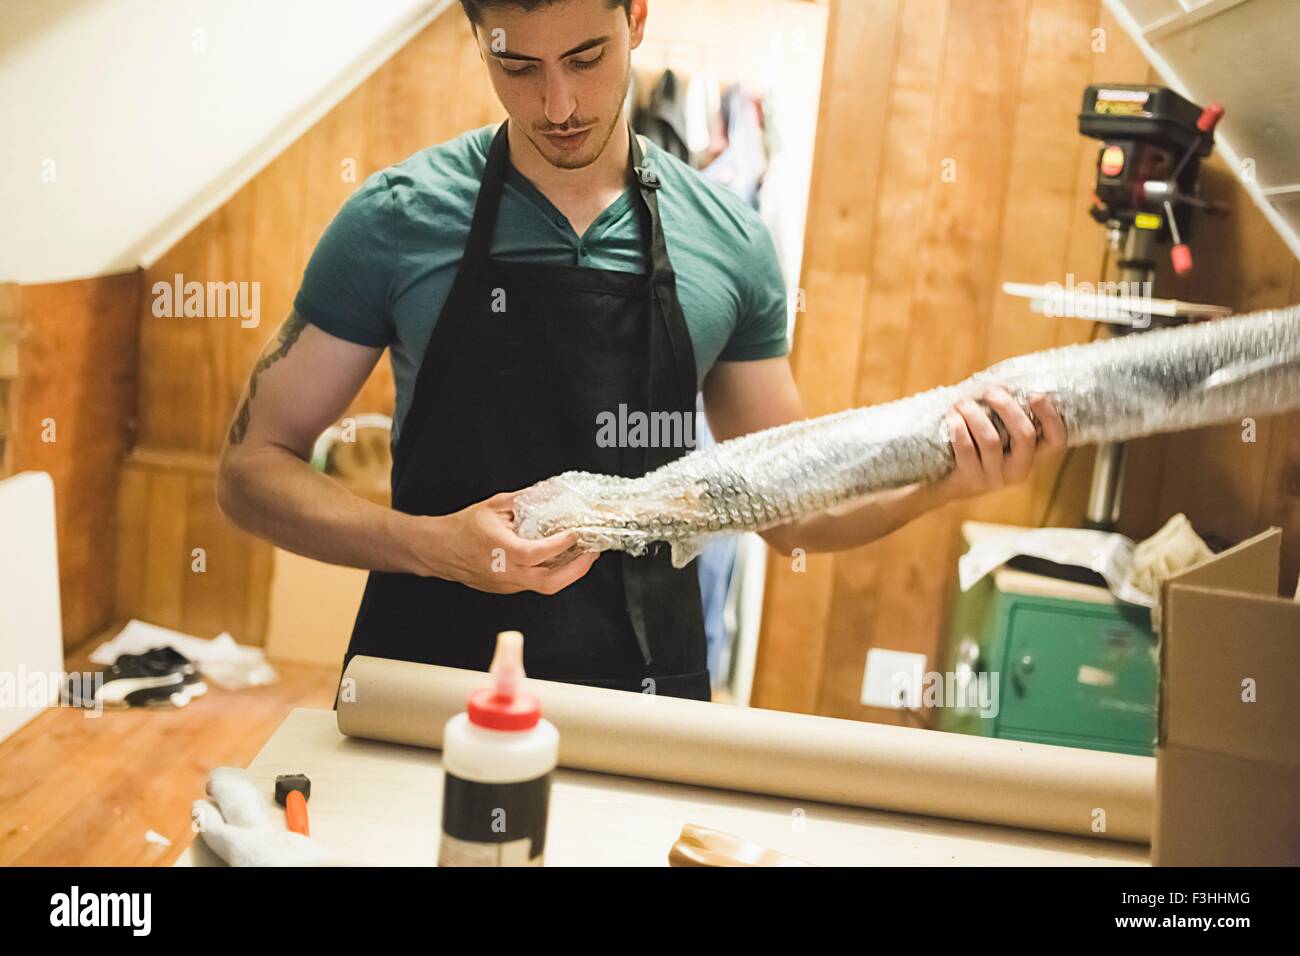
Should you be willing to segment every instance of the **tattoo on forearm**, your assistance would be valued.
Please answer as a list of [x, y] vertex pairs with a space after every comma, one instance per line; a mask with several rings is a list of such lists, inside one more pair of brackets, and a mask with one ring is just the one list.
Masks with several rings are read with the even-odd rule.
[[286, 356], [298, 339], [303, 329], [308, 323], [293, 310], [279, 330], [275, 341], [269, 344], [256, 363], [250, 377], [246, 396], [229, 431], [228, 440], [231, 445], [241, 444], [246, 435], [251, 413], [251, 401], [255, 397], [259, 376], [274, 363]]

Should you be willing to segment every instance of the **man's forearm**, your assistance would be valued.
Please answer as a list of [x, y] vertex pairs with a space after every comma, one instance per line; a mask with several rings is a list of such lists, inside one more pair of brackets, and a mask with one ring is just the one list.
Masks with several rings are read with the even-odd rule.
[[218, 485], [218, 500], [225, 515], [242, 528], [288, 550], [325, 562], [373, 570], [425, 573], [406, 542], [412, 540], [418, 524], [437, 520], [405, 514], [364, 499], [315, 469], [287, 449], [272, 444], [254, 448], [228, 449], [221, 466]]
[[844, 550], [860, 546], [881, 538], [927, 512], [948, 502], [949, 496], [940, 484], [915, 485], [880, 493], [808, 516], [793, 523], [766, 531], [762, 535], [770, 546], [788, 555], [798, 548], [807, 553]]

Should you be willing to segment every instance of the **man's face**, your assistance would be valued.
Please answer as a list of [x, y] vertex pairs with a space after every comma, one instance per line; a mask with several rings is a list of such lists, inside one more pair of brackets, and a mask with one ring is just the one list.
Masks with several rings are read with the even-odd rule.
[[476, 35], [496, 93], [515, 126], [555, 168], [580, 169], [597, 160], [623, 117], [622, 111], [630, 76], [630, 51], [641, 44], [645, 18], [645, 0], [634, 0], [631, 22], [622, 7], [610, 7], [607, 0], [558, 0], [528, 12], [510, 5], [484, 11]]

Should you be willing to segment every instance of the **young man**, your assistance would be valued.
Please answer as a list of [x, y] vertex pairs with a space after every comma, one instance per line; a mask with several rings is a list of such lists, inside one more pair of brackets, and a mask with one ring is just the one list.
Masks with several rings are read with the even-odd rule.
[[[575, 541], [567, 532], [538, 542], [520, 539], [511, 529], [513, 494], [565, 469], [637, 475], [686, 453], [687, 448], [610, 448], [597, 439], [598, 416], [620, 409], [691, 414], [700, 388], [711, 427], [719, 441], [805, 417], [786, 357], [785, 289], [770, 237], [752, 210], [659, 149], [630, 135], [623, 111], [633, 50], [642, 42], [648, 0], [463, 0], [494, 88], [510, 119], [501, 128], [472, 131], [374, 175], [345, 203], [311, 258], [289, 319], [257, 364], [222, 458], [218, 496], [226, 513], [243, 527], [311, 558], [372, 570], [348, 652], [485, 670], [498, 630], [519, 629], [527, 636], [527, 670], [537, 677], [707, 700], [709, 689], [696, 570], [672, 570], [667, 552], [644, 558], [590, 554], [550, 567]], [[839, 550], [872, 541], [944, 502], [1025, 480], [1038, 448], [1064, 445], [1064, 428], [1047, 400], [1032, 406], [1042, 433], [1003, 390], [986, 396], [1011, 435], [1007, 453], [990, 418], [972, 402], [949, 414], [957, 469], [940, 483], [882, 494], [763, 533], [783, 552]], [[306, 464], [316, 437], [343, 413], [386, 347], [391, 350], [397, 392], [392, 511], [356, 497]]]

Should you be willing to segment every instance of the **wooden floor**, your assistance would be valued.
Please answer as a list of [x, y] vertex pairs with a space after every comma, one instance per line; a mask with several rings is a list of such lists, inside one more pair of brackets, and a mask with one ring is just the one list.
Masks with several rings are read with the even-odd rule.
[[[212, 686], [208, 693], [181, 709], [104, 711], [98, 718], [72, 708], [52, 708], [0, 744], [0, 866], [110, 866], [171, 865], [192, 839], [190, 804], [201, 795], [208, 771], [222, 765], [246, 766], [285, 717], [295, 707], [331, 707], [338, 669], [277, 663], [280, 682], [272, 686], [228, 692]], [[164, 847], [145, 839], [151, 829], [172, 843]], [[68, 670], [85, 669], [84, 663], [69, 660]]]

